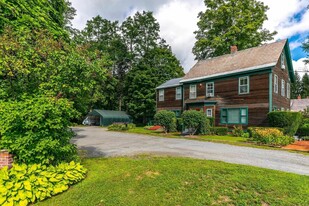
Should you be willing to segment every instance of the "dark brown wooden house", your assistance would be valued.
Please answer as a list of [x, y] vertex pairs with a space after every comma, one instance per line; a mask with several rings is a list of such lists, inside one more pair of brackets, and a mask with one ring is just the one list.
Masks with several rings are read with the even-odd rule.
[[156, 88], [157, 90], [157, 110], [170, 110], [175, 111], [176, 115], [180, 115], [182, 111], [191, 109], [203, 111], [208, 117], [214, 117], [216, 126], [222, 126], [243, 125], [244, 127], [251, 126], [267, 126], [267, 113], [276, 110], [290, 110], [290, 93], [291, 83], [295, 79], [293, 70], [291, 57], [288, 40], [283, 40], [277, 42], [239, 51], [235, 46], [231, 47], [231, 54], [221, 56], [197, 62], [183, 78], [175, 79], [170, 80]]

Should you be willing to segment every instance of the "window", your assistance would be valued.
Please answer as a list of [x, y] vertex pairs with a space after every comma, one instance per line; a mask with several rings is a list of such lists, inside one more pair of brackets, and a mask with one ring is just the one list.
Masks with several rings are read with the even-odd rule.
[[248, 124], [248, 108], [222, 108], [221, 110], [221, 114], [220, 123], [225, 124]]
[[190, 91], [189, 98], [191, 99], [195, 99], [196, 97], [196, 85], [190, 85]]
[[245, 76], [247, 77], [240, 77], [239, 80], [239, 94], [248, 94], [249, 92], [249, 76]]
[[281, 63], [281, 69], [285, 69], [285, 56], [283, 51], [281, 54], [281, 59], [280, 57]]
[[211, 83], [206, 83], [206, 97], [213, 97], [214, 95], [214, 82], [209, 82]]
[[159, 90], [159, 101], [164, 101], [164, 89], [160, 89], [162, 90]]
[[284, 98], [285, 94], [285, 82], [282, 78], [281, 85], [281, 96], [283, 96]]
[[275, 73], [274, 78], [274, 93], [278, 93], [278, 77]]
[[290, 85], [291, 84], [287, 83], [287, 98], [291, 99], [290, 98]]
[[206, 116], [208, 117], [212, 117], [213, 116], [212, 113], [212, 109], [207, 109], [206, 112]]
[[182, 88], [180, 87], [176, 87], [176, 100], [178, 100], [182, 99]]
[[181, 111], [179, 110], [174, 110], [173, 113], [174, 111], [175, 115], [177, 118], [181, 116]]

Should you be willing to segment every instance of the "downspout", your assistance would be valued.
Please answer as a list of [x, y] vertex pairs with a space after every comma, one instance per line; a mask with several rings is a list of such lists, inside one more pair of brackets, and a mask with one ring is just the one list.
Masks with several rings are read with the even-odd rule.
[[271, 72], [269, 74], [269, 112], [272, 112], [273, 97], [272, 93], [273, 95], [273, 80], [272, 69]]

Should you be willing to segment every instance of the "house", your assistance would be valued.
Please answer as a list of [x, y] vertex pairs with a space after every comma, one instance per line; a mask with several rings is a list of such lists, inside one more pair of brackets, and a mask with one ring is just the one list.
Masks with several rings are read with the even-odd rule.
[[291, 99], [290, 106], [290, 110], [293, 111], [297, 112], [300, 111], [305, 111], [303, 110], [308, 109], [309, 105], [309, 98], [303, 99], [301, 99], [301, 95], [300, 97], [299, 95], [297, 99]]
[[174, 111], [178, 117], [182, 111], [191, 109], [203, 111], [209, 117], [215, 117], [215, 126], [222, 126], [243, 125], [244, 127], [251, 126], [267, 126], [267, 115], [270, 111], [279, 110], [290, 110], [290, 86], [295, 80], [288, 40], [281, 40], [281, 41], [239, 51], [236, 46], [231, 46], [231, 53], [229, 54], [204, 60], [198, 61], [183, 78], [173, 79], [168, 81], [156, 88], [157, 100], [157, 111], [162, 110], [169, 110]]
[[95, 109], [90, 112], [89, 112], [87, 116], [83, 122], [84, 125], [106, 126], [108, 126], [116, 122], [127, 123], [131, 123], [132, 121], [131, 117], [128, 115], [123, 111], [102, 110]]

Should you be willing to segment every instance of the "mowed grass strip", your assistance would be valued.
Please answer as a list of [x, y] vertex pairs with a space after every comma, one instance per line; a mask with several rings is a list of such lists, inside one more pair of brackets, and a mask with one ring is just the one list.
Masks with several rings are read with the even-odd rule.
[[137, 205], [146, 206], [151, 205], [155, 206], [160, 205], [190, 205], [194, 206], [201, 205], [274, 205], [282, 206], [287, 205], [309, 205], [309, 177], [271, 170], [214, 161], [199, 160], [187, 158], [157, 157], [150, 156], [138, 156], [134, 157], [110, 158], [96, 158], [83, 160], [83, 164], [88, 168], [88, 174], [85, 180], [72, 187], [66, 192], [45, 201], [35, 204], [42, 206], [64, 206], [78, 206]]

